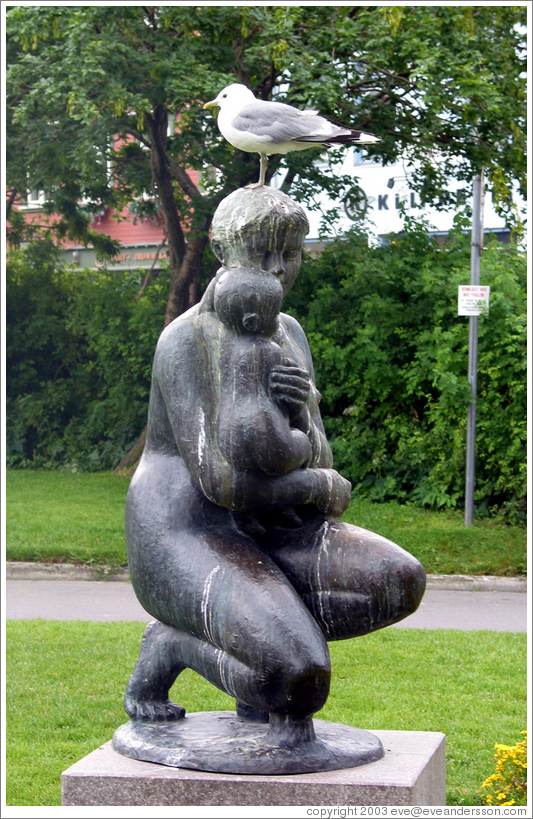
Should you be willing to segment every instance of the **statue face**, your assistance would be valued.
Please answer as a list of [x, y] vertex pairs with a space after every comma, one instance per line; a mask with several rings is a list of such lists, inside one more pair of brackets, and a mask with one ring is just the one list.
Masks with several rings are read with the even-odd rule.
[[310, 227], [303, 208], [280, 191], [267, 186], [260, 188], [238, 189], [223, 200], [213, 215], [211, 246], [217, 258], [225, 267], [249, 269], [267, 272], [276, 277], [282, 286], [284, 296], [291, 289], [300, 267], [302, 246]]
[[262, 271], [247, 269], [229, 269], [224, 272], [215, 285], [214, 296], [214, 309], [220, 320], [225, 324], [240, 333], [253, 333], [271, 338], [277, 330], [282, 297], [282, 287], [278, 278]]
[[282, 286], [283, 296], [287, 294], [293, 285], [300, 268], [303, 244], [307, 233], [307, 228], [303, 231], [301, 226], [290, 221], [282, 225], [279, 220], [264, 220], [254, 231], [250, 230], [248, 224], [238, 226], [239, 230], [231, 230], [225, 237], [222, 231], [212, 237], [211, 244], [215, 255], [227, 268], [240, 268], [267, 272], [276, 277]]
[[261, 270], [271, 273], [278, 279], [283, 289], [283, 295], [287, 294], [293, 285], [300, 268], [304, 236], [290, 231], [286, 236], [282, 235], [270, 245], [264, 242], [262, 236], [255, 242], [253, 247], [243, 251], [244, 264], [252, 269]]

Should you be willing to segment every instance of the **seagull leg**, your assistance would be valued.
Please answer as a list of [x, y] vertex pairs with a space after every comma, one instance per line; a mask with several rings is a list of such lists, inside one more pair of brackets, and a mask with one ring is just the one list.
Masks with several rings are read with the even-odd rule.
[[265, 186], [265, 178], [267, 166], [267, 158], [266, 154], [260, 153], [260, 175], [259, 186]]
[[260, 177], [258, 182], [247, 185], [246, 188], [256, 188], [265, 186], [265, 180], [267, 165], [267, 155], [260, 153]]

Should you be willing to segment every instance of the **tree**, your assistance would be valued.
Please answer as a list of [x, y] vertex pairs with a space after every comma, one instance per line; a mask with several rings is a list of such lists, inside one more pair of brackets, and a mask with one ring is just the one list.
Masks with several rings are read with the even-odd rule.
[[[367, 150], [386, 164], [403, 155], [413, 164], [416, 184], [426, 202], [436, 202], [449, 175], [468, 180], [483, 167], [502, 212], [510, 208], [509, 192], [514, 184], [526, 195], [525, 6], [291, 6], [268, 7], [198, 6], [20, 6], [7, 9], [7, 46], [8, 144], [7, 161], [8, 207], [28, 189], [44, 190], [48, 211], [59, 215], [56, 232], [93, 243], [99, 253], [113, 253], [113, 245], [90, 230], [86, 208], [142, 206], [146, 197], [154, 199], [164, 222], [169, 251], [170, 285], [165, 324], [200, 298], [202, 265], [212, 214], [225, 194], [257, 178], [257, 157], [237, 152], [221, 139], [212, 116], [202, 111], [202, 103], [214, 97], [223, 85], [236, 81], [248, 84], [261, 99], [275, 98], [299, 106], [317, 107], [328, 118], [379, 134], [384, 140]], [[284, 189], [307, 203], [321, 188], [337, 199], [354, 183], [315, 166], [316, 150], [270, 159], [268, 178], [281, 166], [287, 167]], [[187, 170], [201, 171], [201, 185], [194, 184]], [[179, 130], [169, 130], [169, 120], [178, 119]]]

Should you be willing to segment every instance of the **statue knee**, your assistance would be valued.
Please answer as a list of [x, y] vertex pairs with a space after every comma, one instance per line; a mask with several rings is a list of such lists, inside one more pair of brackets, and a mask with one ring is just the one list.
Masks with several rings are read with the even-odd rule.
[[410, 555], [410, 559], [406, 566], [402, 574], [402, 578], [404, 585], [404, 592], [408, 605], [410, 609], [409, 613], [413, 613], [418, 607], [426, 590], [426, 573], [421, 563], [415, 558]]
[[388, 613], [378, 627], [380, 628], [400, 621], [416, 611], [423, 597], [426, 586], [426, 573], [420, 562], [410, 554], [404, 552], [400, 560], [390, 567], [390, 572], [383, 585], [387, 590], [386, 596]]
[[328, 662], [321, 665], [311, 664], [293, 674], [287, 692], [288, 706], [287, 713], [299, 716], [305, 716], [316, 713], [324, 706], [329, 694], [331, 671], [328, 657]]
[[331, 673], [331, 666], [326, 642], [311, 654], [308, 647], [298, 654], [297, 650], [288, 659], [285, 655], [282, 661], [272, 668], [267, 684], [271, 698], [271, 705], [267, 710], [298, 716], [307, 716], [317, 712], [324, 706], [329, 693]]

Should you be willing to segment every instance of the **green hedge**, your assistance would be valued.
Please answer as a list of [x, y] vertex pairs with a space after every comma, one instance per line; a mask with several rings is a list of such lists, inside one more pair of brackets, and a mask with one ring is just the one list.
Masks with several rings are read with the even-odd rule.
[[153, 353], [163, 325], [168, 279], [164, 274], [155, 279], [138, 300], [142, 276], [141, 270], [128, 273], [74, 269], [60, 263], [57, 249], [47, 240], [10, 253], [6, 276], [7, 326], [6, 370], [7, 374], [7, 460], [9, 466], [51, 468], [61, 466], [77, 471], [111, 469], [131, 447], [145, 424]]
[[[375, 500], [412, 501], [425, 506], [454, 507], [464, 503], [467, 404], [471, 395], [467, 379], [469, 319], [457, 316], [458, 285], [470, 283], [470, 239], [458, 233], [442, 248], [434, 242], [423, 227], [411, 223], [404, 234], [395, 236], [386, 246], [369, 248], [365, 236], [354, 233], [329, 245], [319, 257], [306, 262], [287, 305], [306, 329], [315, 363], [317, 385], [323, 396], [321, 408], [338, 469], [352, 481], [356, 494]], [[526, 258], [515, 246], [491, 242], [482, 254], [480, 283], [491, 286], [490, 313], [478, 319], [479, 333], [476, 474], [476, 501], [478, 515], [500, 511], [516, 521], [525, 515], [526, 468]]]
[[[322, 413], [338, 469], [352, 481], [356, 495], [379, 501], [396, 500], [437, 508], [463, 505], [467, 406], [468, 318], [457, 317], [457, 286], [469, 282], [470, 241], [459, 233], [442, 248], [432, 241], [425, 228], [407, 221], [407, 230], [385, 246], [369, 247], [365, 236], [354, 232], [332, 243], [316, 258], [307, 258], [285, 308], [299, 319], [307, 333], [315, 363], [317, 384], [322, 394]], [[7, 432], [8, 466], [97, 470], [113, 468], [139, 435], [145, 423], [153, 352], [162, 327], [168, 282], [166, 273], [154, 280], [139, 299], [142, 272], [77, 271], [61, 264], [54, 245], [44, 240], [10, 253], [7, 269]], [[515, 246], [492, 243], [482, 252], [481, 283], [491, 285], [490, 314], [479, 318], [479, 346], [476, 473], [476, 508], [478, 514], [502, 513], [515, 522], [526, 515], [526, 259]]]

